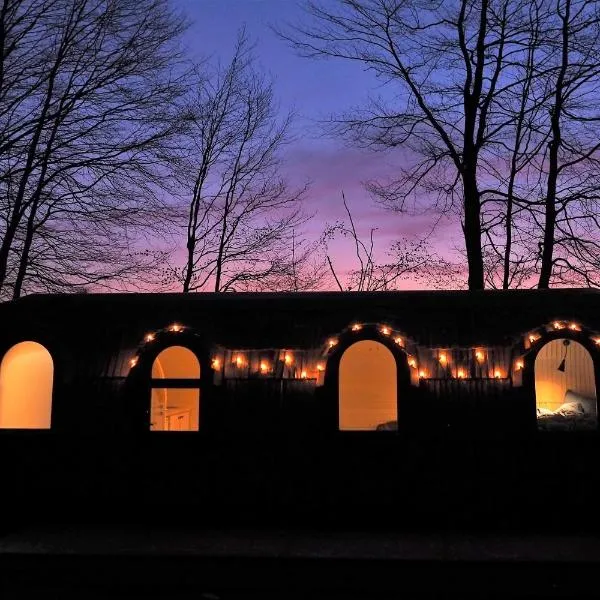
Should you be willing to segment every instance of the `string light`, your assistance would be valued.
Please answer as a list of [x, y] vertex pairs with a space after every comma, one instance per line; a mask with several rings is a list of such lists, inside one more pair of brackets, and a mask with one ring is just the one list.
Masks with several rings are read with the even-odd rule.
[[460, 367], [457, 371], [457, 377], [460, 379], [464, 379], [466, 376], [465, 370], [461, 368]]
[[439, 362], [442, 364], [446, 364], [447, 362], [447, 355], [443, 352], [439, 354]]
[[307, 377], [307, 372], [306, 370], [302, 370], [301, 373], [301, 377], [302, 379], [306, 379]]
[[595, 344], [600, 346], [600, 338], [594, 338], [593, 340]]
[[168, 328], [170, 332], [176, 332], [174, 333], [180, 332], [184, 329], [183, 328], [180, 324], [175, 323], [171, 325]]
[[145, 335], [145, 338], [144, 338], [147, 343], [151, 342], [155, 340], [155, 336], [153, 333], [149, 333]]
[[516, 368], [517, 370], [521, 370], [524, 368], [524, 364], [523, 360], [518, 360], [516, 363]]
[[534, 334], [530, 334], [528, 338], [530, 343], [534, 343], [538, 340], [540, 336]]
[[577, 331], [577, 332], [581, 331], [581, 330], [580, 326], [576, 323], [575, 324], [574, 322], [569, 324], [569, 329], [573, 331]]
[[221, 363], [220, 359], [218, 358], [214, 358], [212, 361], [211, 365], [213, 369], [218, 371], [220, 369]]
[[476, 360], [480, 362], [484, 360], [485, 357], [483, 352], [481, 350], [477, 350], [475, 353]]
[[496, 379], [500, 379], [502, 375], [500, 370], [496, 369], [494, 373], [494, 376]]
[[424, 370], [420, 370], [419, 373], [419, 378], [422, 379], [423, 379], [427, 377], [427, 372]]
[[317, 371], [321, 372], [324, 371], [325, 368], [323, 364], [322, 363], [318, 363], [316, 367]]
[[410, 367], [415, 368], [417, 367], [417, 363], [415, 358], [411, 356], [409, 356], [407, 362]]
[[233, 361], [238, 368], [244, 367], [245, 361], [244, 357], [240, 354], [238, 354], [234, 359], [234, 361]]
[[338, 343], [337, 339], [332, 338], [328, 340], [328, 346], [330, 349], [334, 347]]
[[129, 364], [131, 368], [135, 367], [138, 363], [138, 357], [132, 357], [134, 358], [130, 359]]
[[564, 328], [564, 324], [559, 321], [555, 321], [553, 324], [554, 329], [559, 330]]
[[293, 361], [293, 358], [291, 354], [289, 353], [285, 353], [284, 358], [284, 362], [286, 365], [290, 365]]
[[362, 325], [358, 323], [354, 323], [351, 327], [351, 330], [355, 332], [359, 331], [362, 329]]
[[382, 326], [380, 329], [380, 332], [384, 335], [389, 335], [391, 332], [390, 328], [386, 326]]
[[402, 337], [398, 337], [400, 336], [394, 338], [394, 341], [397, 345], [402, 346], [403, 342], [403, 341]]
[[267, 362], [265, 361], [261, 361], [259, 367], [261, 373], [265, 373], [268, 372], [269, 368], [269, 366]]

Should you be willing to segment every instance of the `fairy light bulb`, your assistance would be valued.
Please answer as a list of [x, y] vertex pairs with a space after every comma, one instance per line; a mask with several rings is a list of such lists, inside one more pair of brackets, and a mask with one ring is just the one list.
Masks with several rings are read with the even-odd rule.
[[424, 370], [420, 370], [419, 373], [419, 378], [422, 379], [423, 379], [427, 377], [427, 372]]
[[169, 327], [169, 331], [177, 333], [182, 331], [183, 329], [183, 328], [180, 324], [174, 323]]
[[131, 368], [135, 367], [138, 363], [138, 357], [132, 357], [134, 358], [130, 359], [129, 364]]
[[221, 366], [221, 362], [219, 358], [214, 358], [212, 361], [211, 365], [214, 370], [219, 370]]
[[402, 337], [398, 336], [394, 338], [394, 342], [398, 345], [401, 346], [403, 344], [403, 340]]
[[530, 334], [528, 339], [530, 343], [534, 343], [538, 340], [538, 336], [534, 334]]
[[306, 379], [307, 377], [307, 372], [306, 370], [302, 370], [301, 373], [301, 377], [302, 379]]
[[553, 324], [554, 329], [555, 329], [559, 330], [564, 328], [564, 324], [559, 321], [555, 321]]
[[382, 326], [380, 330], [383, 335], [390, 335], [391, 331], [389, 327], [385, 326]]
[[328, 346], [330, 349], [334, 347], [338, 342], [336, 339], [332, 338], [328, 340]]
[[576, 332], [581, 331], [581, 330], [580, 326], [576, 323], [573, 322], [569, 324], [569, 329]]
[[238, 354], [235, 359], [235, 363], [238, 368], [241, 368], [245, 363], [244, 357], [242, 355]]
[[439, 362], [443, 365], [447, 363], [447, 357], [446, 353], [443, 352], [439, 354]]
[[153, 333], [149, 333], [145, 335], [145, 342], [149, 343], [155, 340], [155, 336]]
[[484, 360], [484, 354], [481, 350], [477, 350], [475, 353], [476, 360], [480, 362]]
[[500, 370], [496, 369], [494, 372], [494, 376], [496, 379], [500, 379], [502, 375]]
[[523, 360], [520, 360], [516, 361], [516, 368], [517, 370], [521, 370], [524, 368], [524, 364]]
[[459, 368], [457, 371], [457, 378], [462, 379], [464, 379], [466, 376], [465, 370], [463, 368]]
[[417, 366], [416, 358], [409, 356], [407, 361], [408, 365], [412, 368], [416, 368]]
[[259, 366], [260, 370], [261, 373], [265, 373], [269, 370], [269, 366], [267, 362], [265, 361], [261, 361]]
[[355, 332], [359, 331], [362, 329], [362, 325], [358, 323], [354, 323], [351, 327], [351, 330]]
[[320, 372], [324, 371], [325, 366], [321, 363], [318, 363], [316, 366], [317, 371]]
[[285, 353], [284, 358], [284, 362], [286, 365], [290, 365], [293, 361], [293, 356], [289, 353]]

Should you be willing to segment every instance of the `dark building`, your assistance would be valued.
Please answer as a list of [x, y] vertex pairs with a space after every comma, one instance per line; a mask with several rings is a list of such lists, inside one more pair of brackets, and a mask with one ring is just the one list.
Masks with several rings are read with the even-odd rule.
[[187, 294], [36, 295], [0, 305], [0, 441], [3, 464], [3, 503], [23, 518], [164, 520], [164, 515], [187, 522], [384, 524], [402, 527], [509, 526], [580, 528], [591, 526], [600, 461], [596, 387], [600, 380], [600, 292], [592, 290], [523, 291], [258, 294]]

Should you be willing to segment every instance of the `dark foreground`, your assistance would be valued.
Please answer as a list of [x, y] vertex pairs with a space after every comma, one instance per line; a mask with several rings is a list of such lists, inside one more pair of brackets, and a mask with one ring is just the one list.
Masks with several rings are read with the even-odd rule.
[[[597, 574], [600, 568], [600, 537], [583, 535], [499, 534], [403, 534], [390, 532], [269, 530], [192, 530], [184, 528], [71, 526], [33, 527], [4, 532], [0, 539], [1, 598], [41, 597], [52, 598], [74, 597], [92, 598], [157, 596], [167, 598], [294, 598], [491, 597], [505, 598], [528, 597], [598, 597]], [[186, 515], [174, 515], [181, 523]]]

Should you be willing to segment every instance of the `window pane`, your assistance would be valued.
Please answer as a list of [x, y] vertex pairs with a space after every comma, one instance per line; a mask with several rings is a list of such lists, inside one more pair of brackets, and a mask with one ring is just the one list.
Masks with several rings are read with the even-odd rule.
[[538, 428], [545, 430], [572, 430], [595, 429], [597, 421], [597, 410], [594, 367], [592, 357], [585, 347], [571, 339], [566, 347], [563, 339], [557, 339], [546, 344], [537, 355], [535, 363], [535, 385]]
[[395, 358], [389, 349], [379, 342], [367, 340], [354, 343], [345, 351], [341, 359], [339, 369], [339, 429], [344, 430], [356, 430], [397, 429], [397, 379]]
[[200, 379], [200, 364], [195, 354], [190, 350], [181, 346], [172, 346], [163, 350], [156, 358], [153, 364], [152, 373], [152, 378], [193, 379]]
[[199, 411], [200, 389], [153, 388], [151, 395], [151, 409], [150, 430], [155, 431], [199, 431]]
[[31, 341], [26, 341], [15, 345], [4, 355], [0, 368], [0, 428], [33, 429], [49, 429], [51, 422], [52, 394], [53, 380], [53, 363], [51, 355], [42, 345]]

